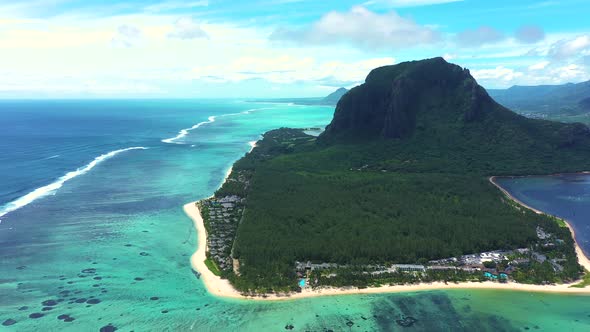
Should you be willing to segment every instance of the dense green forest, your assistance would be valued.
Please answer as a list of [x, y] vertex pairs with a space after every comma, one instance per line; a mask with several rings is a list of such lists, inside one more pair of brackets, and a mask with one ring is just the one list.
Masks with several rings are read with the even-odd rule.
[[[475, 82], [468, 72], [441, 59], [392, 66], [372, 72], [364, 85], [351, 90], [339, 102], [333, 122], [318, 139], [293, 129], [281, 129], [266, 133], [255, 149], [234, 165], [234, 173], [247, 178], [246, 182], [229, 181], [217, 192], [218, 196], [236, 194], [246, 198], [244, 214], [237, 231], [233, 255], [240, 260], [240, 276], [229, 275], [230, 280], [239, 290], [261, 292], [295, 290], [294, 261], [326, 262], [357, 265], [380, 263], [424, 263], [430, 260], [492, 250], [528, 247], [535, 243], [537, 225], [565, 238], [565, 245], [561, 250], [568, 258], [566, 270], [550, 281], [575, 278], [581, 270], [576, 263], [572, 237], [552, 219], [515, 207], [487, 180], [490, 175], [517, 175], [580, 171], [590, 169], [590, 141], [586, 126], [528, 119], [517, 115], [497, 104]], [[536, 282], [543, 277], [518, 276], [524, 282]], [[387, 90], [397, 86], [395, 93]], [[386, 123], [395, 118], [396, 124]]]

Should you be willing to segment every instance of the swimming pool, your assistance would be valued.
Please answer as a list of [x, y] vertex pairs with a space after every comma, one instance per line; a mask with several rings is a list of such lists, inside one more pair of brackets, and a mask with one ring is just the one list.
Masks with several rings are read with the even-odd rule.
[[301, 288], [305, 287], [306, 283], [305, 279], [300, 279], [299, 281], [299, 285]]

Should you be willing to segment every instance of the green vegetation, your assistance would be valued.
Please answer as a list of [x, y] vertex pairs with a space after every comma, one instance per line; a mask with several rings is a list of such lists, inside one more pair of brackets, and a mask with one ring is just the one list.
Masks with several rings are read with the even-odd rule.
[[590, 272], [587, 270], [585, 270], [585, 273], [583, 278], [581, 282], [575, 285], [570, 286], [572, 287], [577, 288], [586, 288], [584, 287], [590, 286]]
[[[520, 270], [515, 279], [522, 282], [547, 283], [575, 280], [581, 272], [569, 230], [560, 226], [553, 218], [518, 208], [487, 180], [490, 175], [518, 175], [581, 171], [590, 165], [590, 137], [586, 126], [528, 119], [513, 113], [494, 102], [466, 71], [441, 59], [432, 59], [376, 69], [369, 76], [365, 84], [351, 90], [341, 99], [332, 122], [318, 139], [293, 129], [281, 129], [266, 133], [255, 149], [234, 165], [234, 172], [241, 180], [228, 182], [216, 193], [216, 197], [235, 195], [246, 198], [243, 217], [238, 227], [232, 255], [240, 261], [240, 277], [230, 272], [227, 276], [236, 288], [245, 292], [262, 293], [297, 290], [294, 261], [330, 262], [359, 268], [340, 270], [336, 277], [317, 276], [320, 285], [355, 285], [363, 287], [376, 284], [432, 280], [480, 280], [482, 276], [461, 271], [429, 272], [424, 275], [409, 274], [401, 276], [394, 273], [375, 277], [355, 271], [371, 264], [414, 263], [487, 251], [534, 247], [546, 255], [564, 262], [562, 271], [555, 271], [547, 264], [533, 262]], [[563, 244], [549, 248], [539, 247], [536, 231], [537, 226], [563, 240]]]
[[208, 257], [205, 261], [205, 264], [207, 267], [213, 274], [217, 276], [221, 276], [222, 274], [221, 270], [219, 268], [215, 262], [209, 258]]
[[377, 276], [367, 274], [364, 267], [360, 266], [346, 269], [337, 269], [329, 271], [314, 271], [310, 276], [310, 280], [317, 280], [318, 287], [328, 286], [339, 287], [354, 286], [359, 288], [376, 287], [387, 285], [395, 285], [425, 283], [439, 281], [451, 283], [466, 282], [481, 282], [489, 280], [479, 272], [468, 272], [460, 270], [437, 271], [429, 270], [424, 273], [417, 273], [397, 272], [380, 274]]

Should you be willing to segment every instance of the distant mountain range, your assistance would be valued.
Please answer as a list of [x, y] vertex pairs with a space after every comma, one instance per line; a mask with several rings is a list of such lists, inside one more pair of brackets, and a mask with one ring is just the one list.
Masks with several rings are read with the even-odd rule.
[[343, 95], [346, 94], [349, 90], [345, 88], [341, 87], [323, 99], [324, 104], [336, 105]]
[[573, 116], [590, 113], [590, 81], [575, 84], [571, 83], [560, 85], [522, 86], [514, 86], [507, 89], [489, 89], [487, 90], [491, 97], [501, 104], [517, 112], [528, 116], [539, 117]]

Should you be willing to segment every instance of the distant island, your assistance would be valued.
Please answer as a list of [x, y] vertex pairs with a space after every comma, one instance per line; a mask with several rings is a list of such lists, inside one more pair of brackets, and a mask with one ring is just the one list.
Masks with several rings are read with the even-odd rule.
[[558, 219], [526, 208], [497, 188], [493, 182], [493, 176], [517, 176], [585, 171], [590, 163], [590, 130], [582, 124], [567, 124], [527, 118], [514, 113], [493, 100], [467, 70], [437, 58], [377, 68], [368, 75], [365, 83], [346, 92], [339, 101], [332, 122], [319, 137], [307, 135], [302, 130], [284, 128], [267, 132], [252, 151], [235, 163], [225, 182], [213, 197], [184, 206], [199, 230], [200, 247], [192, 261], [214, 293], [266, 297], [287, 294], [293, 297], [340, 293], [441, 288], [499, 288], [575, 292], [588, 289], [568, 288], [583, 277], [590, 264], [577, 248], [567, 224]]
[[489, 95], [498, 102], [519, 113], [526, 116], [536, 118], [553, 119], [563, 121], [578, 121], [582, 120], [586, 122], [590, 121], [590, 119], [586, 119], [590, 114], [590, 81], [575, 84], [571, 83], [560, 85], [522, 86], [513, 86], [507, 89], [488, 89]]
[[256, 100], [256, 102], [262, 102], [285, 103], [290, 103], [300, 105], [308, 105], [331, 106], [336, 106], [341, 97], [349, 90], [342, 87], [336, 90], [327, 96], [322, 98], [323, 97], [311, 98], [284, 98], [272, 99]]

